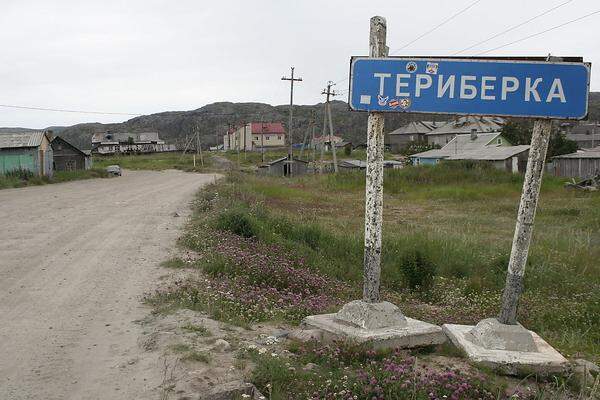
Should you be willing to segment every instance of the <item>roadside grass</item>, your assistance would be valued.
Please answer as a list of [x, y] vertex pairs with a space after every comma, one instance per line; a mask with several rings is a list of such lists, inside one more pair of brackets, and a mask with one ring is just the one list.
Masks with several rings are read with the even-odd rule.
[[169, 346], [169, 350], [174, 353], [181, 355], [181, 360], [185, 361], [200, 362], [210, 364], [211, 358], [207, 352], [195, 350], [191, 345], [184, 343], [179, 343]]
[[209, 329], [203, 326], [199, 325], [195, 325], [191, 323], [188, 323], [181, 326], [181, 329], [187, 332], [194, 333], [200, 336], [204, 337], [208, 337], [212, 336], [212, 334]]
[[15, 188], [30, 186], [34, 186], [86, 179], [99, 178], [107, 178], [109, 177], [105, 170], [100, 168], [94, 168], [87, 170], [65, 171], [55, 171], [51, 178], [45, 177], [33, 176], [29, 174], [14, 174], [4, 175], [0, 174], [0, 189]]
[[201, 165], [199, 156], [196, 154], [196, 168], [193, 164], [193, 155], [188, 153], [184, 155], [179, 152], [175, 153], [165, 153], [130, 155], [100, 156], [94, 156], [94, 166], [98, 168], [105, 168], [110, 165], [118, 165], [125, 169], [136, 170], [156, 170], [177, 169], [189, 172], [203, 172], [210, 171], [212, 167], [211, 153], [207, 152], [203, 152], [204, 166]]
[[[183, 307], [207, 313], [211, 318], [249, 328], [255, 323], [297, 323], [306, 315], [333, 312], [350, 299], [360, 298], [362, 279], [364, 193], [364, 172], [282, 179], [235, 173], [201, 191], [195, 200], [193, 217], [180, 240], [180, 245], [199, 257], [183, 266], [193, 271], [189, 278], [175, 282], [146, 298], [160, 313]], [[462, 164], [385, 171], [384, 236], [382, 258], [382, 298], [398, 304], [406, 315], [431, 322], [472, 324], [498, 314], [523, 177], [498, 172], [477, 164]], [[240, 350], [239, 364], [253, 363], [251, 381], [271, 399], [304, 398], [373, 398], [428, 399], [432, 398], [532, 399], [593, 399], [599, 388], [578, 388], [570, 376], [548, 382], [533, 376], [519, 380], [496, 377], [492, 372], [470, 367], [454, 349], [446, 347], [439, 352], [371, 352], [346, 342], [327, 345], [286, 343], [287, 352], [275, 353], [257, 347]], [[519, 313], [519, 321], [539, 334], [568, 357], [598, 361], [600, 350], [600, 198], [599, 194], [565, 191], [559, 179], [545, 178]]]
[[[385, 183], [384, 237], [382, 257], [383, 297], [398, 303], [408, 315], [438, 323], [474, 323], [483, 318], [498, 315], [523, 177], [498, 171], [476, 163], [458, 163], [386, 171]], [[348, 286], [338, 298], [343, 299], [359, 296], [362, 280], [364, 188], [364, 172], [351, 172], [336, 175], [310, 176], [286, 179], [234, 174], [203, 192], [196, 201], [194, 218], [181, 242], [183, 246], [201, 252], [221, 255], [224, 259], [211, 258], [210, 264], [199, 267], [212, 279], [241, 280], [250, 285], [248, 263], [256, 262], [255, 253], [273, 252], [290, 260], [302, 260], [301, 267], [316, 275]], [[600, 351], [600, 195], [593, 193], [582, 193], [564, 190], [560, 179], [549, 177], [544, 180], [531, 250], [525, 276], [525, 288], [519, 312], [519, 321], [537, 332], [567, 356], [585, 357], [598, 362]], [[214, 311], [218, 302], [212, 301], [201, 308], [221, 317], [247, 323], [274, 318], [296, 322], [310, 309], [240, 318], [246, 308], [239, 304]], [[432, 266], [432, 282], [422, 287], [415, 283], [422, 265]], [[267, 270], [259, 285], [271, 284], [268, 278], [274, 271]], [[235, 254], [243, 254], [250, 260], [237, 263]], [[261, 261], [270, 265], [284, 262], [280, 260]], [[415, 253], [423, 259], [414, 264]]]
[[496, 376], [491, 370], [471, 368], [465, 361], [453, 361], [454, 353], [447, 356], [430, 356], [419, 351], [374, 351], [352, 343], [338, 342], [327, 344], [291, 342], [286, 352], [270, 353], [262, 348], [247, 348], [238, 353], [238, 362], [252, 361], [256, 366], [251, 373], [251, 381], [270, 399], [279, 400], [295, 398], [315, 399], [397, 399], [401, 400], [462, 399], [519, 399], [542, 400], [593, 399], [594, 392], [576, 392], [569, 386], [572, 382], [562, 379], [552, 382], [546, 382], [523, 379], [519, 380]]

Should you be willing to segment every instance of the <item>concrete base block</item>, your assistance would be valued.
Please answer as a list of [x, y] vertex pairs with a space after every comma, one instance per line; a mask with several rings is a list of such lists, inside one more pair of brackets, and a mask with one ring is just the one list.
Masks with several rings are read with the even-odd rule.
[[[521, 330], [517, 328], [517, 337], [510, 339], [510, 330], [492, 329], [488, 326], [484, 329], [477, 329], [473, 326], [449, 324], [443, 326], [443, 331], [453, 344], [465, 353], [470, 361], [493, 369], [497, 372], [509, 375], [527, 375], [533, 373], [543, 375], [560, 374], [568, 368], [568, 362], [564, 357], [534, 332], [528, 331], [533, 344], [533, 351], [524, 351], [499, 349], [498, 332], [509, 347], [527, 346], [531, 350], [530, 343], [517, 343], [524, 337]], [[489, 330], [494, 332], [490, 338], [474, 338], [473, 332], [479, 335]], [[493, 348], [486, 348], [483, 343], [489, 343]]]
[[341, 310], [336, 315], [336, 319], [364, 329], [378, 329], [393, 326], [406, 326], [407, 322], [405, 317], [397, 306], [389, 302], [369, 303], [362, 300], [356, 300], [345, 304]]
[[323, 331], [323, 340], [349, 339], [359, 343], [369, 344], [373, 349], [406, 348], [410, 348], [441, 344], [445, 342], [446, 338], [441, 328], [435, 325], [417, 320], [405, 317], [405, 324], [401, 325], [375, 329], [365, 329], [343, 321], [338, 318], [338, 314], [333, 313], [306, 317], [303, 321], [303, 325], [308, 329], [315, 328]]

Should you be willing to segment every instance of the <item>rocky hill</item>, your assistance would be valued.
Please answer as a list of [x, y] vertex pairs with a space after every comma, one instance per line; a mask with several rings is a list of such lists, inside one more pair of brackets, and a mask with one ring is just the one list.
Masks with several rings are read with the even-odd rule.
[[[246, 121], [280, 121], [287, 125], [288, 105], [273, 106], [261, 103], [239, 103], [221, 102], [207, 105], [196, 110], [165, 112], [137, 117], [122, 123], [114, 124], [88, 123], [65, 127], [48, 127], [53, 131], [81, 148], [91, 148], [91, 134], [108, 130], [119, 131], [158, 131], [161, 137], [169, 143], [182, 143], [187, 135], [191, 135], [197, 126], [206, 146], [222, 142], [221, 138], [229, 124], [239, 124]], [[345, 102], [335, 101], [332, 105], [333, 122], [335, 133], [356, 144], [366, 141], [367, 113], [351, 112]], [[308, 129], [311, 118], [316, 120], [316, 136], [321, 135], [324, 107], [322, 103], [314, 105], [294, 106], [294, 141], [298, 142]], [[425, 119], [442, 121], [449, 118], [443, 115], [411, 114], [387, 114], [386, 119], [386, 131], [393, 130], [411, 120]], [[590, 96], [590, 120], [600, 120], [600, 92], [592, 92]], [[4, 130], [9, 128], [0, 128], [0, 133]]]
[[[92, 133], [109, 130], [120, 131], [158, 131], [161, 138], [171, 143], [180, 143], [198, 127], [204, 143], [213, 146], [217, 141], [222, 144], [222, 134], [227, 131], [228, 124], [240, 124], [246, 121], [281, 121], [287, 126], [289, 106], [285, 105], [276, 106], [260, 103], [236, 103], [223, 102], [212, 104], [190, 111], [165, 112], [137, 117], [119, 124], [108, 124], [92, 123], [80, 124], [69, 127], [54, 127], [54, 131], [75, 144], [84, 148], [89, 148]], [[345, 102], [332, 102], [332, 117], [335, 133], [355, 143], [365, 142], [367, 114], [351, 112]], [[316, 120], [316, 137], [322, 133], [324, 104], [294, 106], [294, 141], [299, 141], [308, 129], [311, 118]], [[417, 117], [406, 115], [388, 115], [388, 128], [393, 129]], [[426, 116], [422, 115], [417, 118], [424, 118], [442, 120], [444, 117]]]

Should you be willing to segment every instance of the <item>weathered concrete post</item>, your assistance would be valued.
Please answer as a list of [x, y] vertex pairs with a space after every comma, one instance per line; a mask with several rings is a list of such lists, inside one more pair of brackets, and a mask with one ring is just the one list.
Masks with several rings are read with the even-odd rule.
[[[370, 112], [368, 117], [365, 216], [365, 233], [363, 298], [346, 303], [337, 313], [307, 316], [303, 321], [303, 326], [322, 331], [323, 337], [348, 338], [359, 343], [368, 343], [377, 348], [407, 348], [442, 344], [446, 339], [440, 327], [429, 323], [405, 317], [397, 305], [386, 301], [380, 301], [380, 285], [383, 209], [383, 192], [384, 118], [383, 114]], [[370, 57], [382, 58], [387, 56], [388, 50], [386, 43], [386, 21], [383, 17], [377, 16], [370, 19]], [[330, 125], [330, 133], [334, 132]]]
[[[371, 112], [368, 117], [367, 145], [366, 189], [365, 212], [365, 235], [363, 300], [367, 302], [376, 303], [380, 301], [379, 293], [380, 283], [382, 234], [383, 190], [384, 122], [384, 114]], [[382, 17], [376, 16], [370, 19], [370, 57], [386, 57], [389, 49], [386, 45], [386, 20]]]
[[552, 120], [535, 120], [528, 161], [512, 246], [505, 287], [503, 294], [501, 312], [499, 318], [499, 323], [510, 325], [517, 324], [516, 316], [519, 298], [523, 287], [523, 277], [532, 235], [534, 221], [539, 195], [552, 124]]

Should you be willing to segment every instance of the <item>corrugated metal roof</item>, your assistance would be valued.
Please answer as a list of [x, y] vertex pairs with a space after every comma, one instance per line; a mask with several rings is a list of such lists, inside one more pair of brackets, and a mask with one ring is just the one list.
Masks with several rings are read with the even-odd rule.
[[594, 140], [600, 143], [600, 129], [599, 127], [596, 134], [589, 133], [591, 134], [579, 133], [578, 134], [570, 133], [566, 134], [566, 138], [570, 140], [577, 141], [590, 141]]
[[335, 135], [328, 136], [330, 135], [324, 135], [326, 136], [321, 136], [315, 137], [312, 141], [313, 144], [328, 143], [328, 142], [339, 143], [343, 142], [343, 138]]
[[450, 122], [426, 134], [427, 135], [456, 134], [465, 134], [469, 133], [474, 129], [479, 133], [500, 132], [502, 129], [502, 124], [503, 120], [495, 118], [485, 117], [478, 117], [466, 116]]
[[358, 168], [362, 169], [366, 168], [366, 162], [361, 160], [354, 160], [350, 159], [348, 160], [341, 160], [338, 165], [339, 167], [348, 168]]
[[432, 130], [442, 126], [448, 122], [422, 121], [413, 121], [408, 124], [388, 133], [390, 135], [400, 135], [421, 134], [425, 134], [431, 132]]
[[578, 151], [575, 153], [568, 154], [556, 156], [552, 158], [566, 158], [570, 159], [591, 158], [600, 158], [600, 146], [599, 146], [592, 149], [582, 150]]
[[35, 147], [39, 147], [46, 132], [42, 131], [36, 131], [34, 132], [4, 133], [0, 133], [0, 148], [12, 148]]
[[267, 122], [269, 123], [251, 122], [251, 134], [262, 134], [260, 133], [268, 134], [266, 133], [273, 134], [284, 134], [285, 130], [282, 123], [278, 122]]
[[411, 155], [411, 157], [430, 158], [445, 158], [457, 154], [475, 150], [487, 147], [495, 147], [497, 146], [491, 143], [498, 138], [502, 134], [499, 132], [492, 133], [479, 133], [476, 138], [472, 138], [471, 134], [462, 134], [456, 136], [441, 149], [431, 150], [424, 152]]
[[528, 145], [520, 145], [518, 146], [503, 146], [493, 147], [489, 146], [474, 150], [459, 153], [446, 158], [446, 160], [479, 160], [498, 161], [505, 160], [512, 157], [529, 150], [530, 146]]

